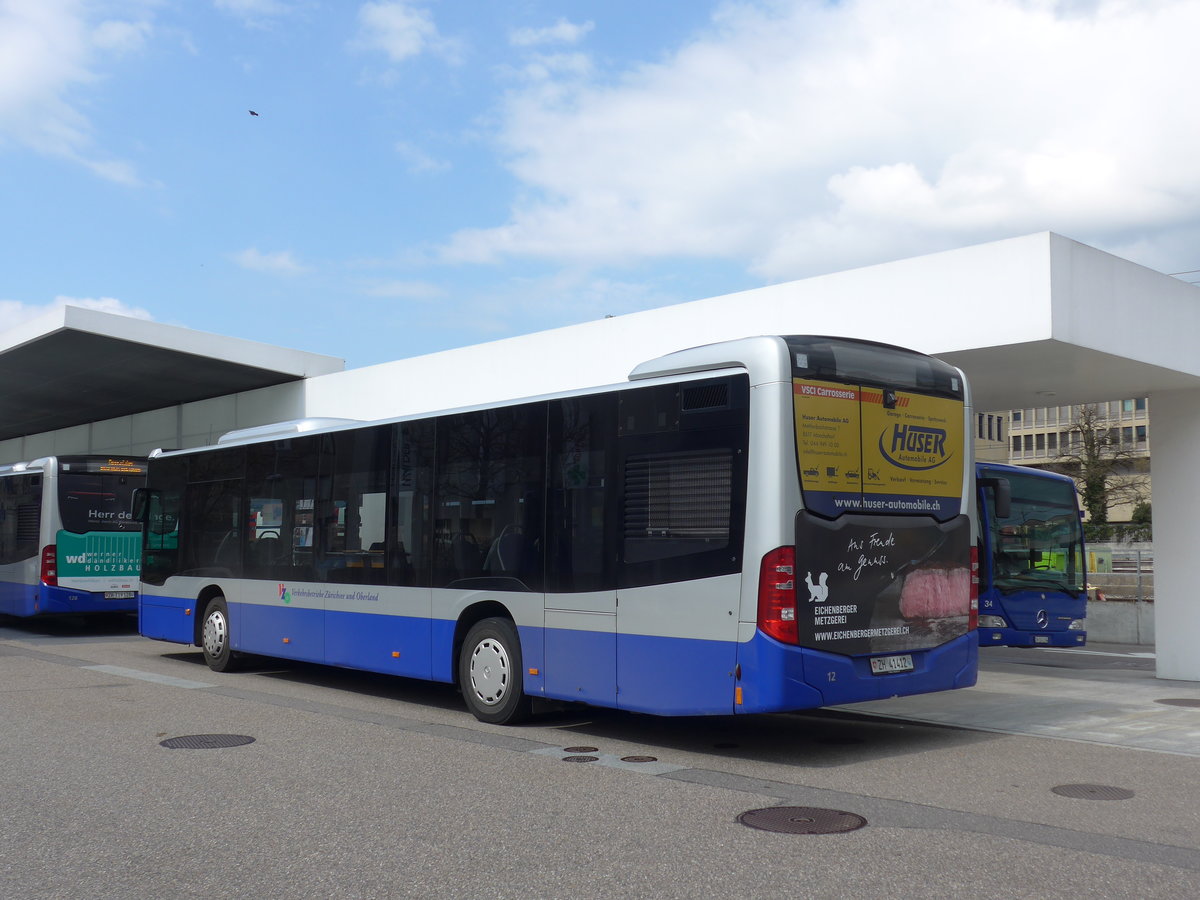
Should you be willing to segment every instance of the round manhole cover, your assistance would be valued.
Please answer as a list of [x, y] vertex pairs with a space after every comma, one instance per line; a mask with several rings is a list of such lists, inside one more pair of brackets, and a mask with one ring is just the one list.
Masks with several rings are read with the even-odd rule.
[[867, 824], [865, 818], [849, 812], [831, 809], [804, 807], [776, 807], [750, 810], [739, 815], [737, 821], [751, 828], [781, 833], [796, 834], [824, 834], [843, 833], [859, 829]]
[[632, 763], [648, 763], [657, 761], [657, 757], [642, 755], [633, 755], [629, 756], [621, 757], [621, 761]]
[[598, 757], [589, 755], [572, 755], [563, 757], [563, 761], [582, 763], [594, 762], [598, 760]]
[[1192, 698], [1170, 698], [1166, 699], [1159, 699], [1154, 702], [1166, 705], [1184, 707], [1189, 707], [1200, 708], [1200, 699]]
[[203, 749], [226, 748], [244, 745], [254, 742], [255, 738], [250, 736], [233, 734], [201, 734], [199, 735], [187, 735], [167, 739], [160, 742], [160, 746], [170, 749]]
[[564, 752], [571, 753], [593, 753], [597, 751], [598, 747], [586, 746], [574, 746], [564, 748]]
[[1100, 800], [1122, 800], [1131, 798], [1135, 795], [1132, 790], [1111, 786], [1091, 784], [1068, 784], [1052, 787], [1052, 792], [1058, 795], [1070, 798]]

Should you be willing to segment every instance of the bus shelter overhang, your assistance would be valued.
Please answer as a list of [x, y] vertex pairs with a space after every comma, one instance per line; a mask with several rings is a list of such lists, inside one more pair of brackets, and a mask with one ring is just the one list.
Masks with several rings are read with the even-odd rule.
[[342, 370], [341, 360], [78, 307], [63, 307], [0, 335], [0, 424], [0, 440], [41, 433], [303, 379]]

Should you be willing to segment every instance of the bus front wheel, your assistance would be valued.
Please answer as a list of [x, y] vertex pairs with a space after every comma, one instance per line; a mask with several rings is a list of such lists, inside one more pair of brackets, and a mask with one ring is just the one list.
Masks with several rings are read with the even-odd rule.
[[205, 609], [201, 632], [203, 653], [206, 662], [211, 669], [218, 672], [228, 672], [236, 668], [238, 659], [231, 649], [230, 642], [230, 624], [228, 606], [223, 596], [218, 595], [211, 599]]
[[476, 623], [468, 632], [459, 657], [459, 681], [467, 707], [478, 720], [492, 724], [512, 724], [527, 718], [531, 713], [532, 701], [523, 691], [523, 673], [520, 642], [515, 625], [506, 618], [489, 618]]

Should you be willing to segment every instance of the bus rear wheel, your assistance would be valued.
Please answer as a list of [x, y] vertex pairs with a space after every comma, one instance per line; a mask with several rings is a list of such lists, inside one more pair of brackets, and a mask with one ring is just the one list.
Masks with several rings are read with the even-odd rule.
[[533, 701], [523, 691], [523, 673], [520, 641], [515, 625], [506, 618], [489, 618], [476, 623], [468, 632], [459, 657], [459, 681], [467, 707], [478, 720], [492, 724], [514, 724], [529, 717]]
[[219, 672], [233, 671], [238, 665], [238, 657], [230, 648], [230, 624], [228, 607], [224, 597], [218, 594], [210, 600], [205, 608], [201, 629], [201, 640], [205, 661], [212, 670]]

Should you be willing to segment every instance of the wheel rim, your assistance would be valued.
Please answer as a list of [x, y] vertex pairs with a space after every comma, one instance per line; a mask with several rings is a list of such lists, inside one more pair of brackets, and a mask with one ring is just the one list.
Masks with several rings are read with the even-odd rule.
[[215, 658], [220, 656], [224, 650], [227, 642], [228, 632], [228, 626], [224, 613], [219, 609], [214, 609], [209, 612], [205, 620], [203, 630], [203, 644], [205, 652], [211, 657]]
[[507, 650], [503, 644], [494, 638], [485, 638], [476, 645], [471, 655], [469, 673], [471, 690], [479, 702], [487, 706], [495, 706], [501, 703], [507, 694], [510, 681], [511, 662]]

